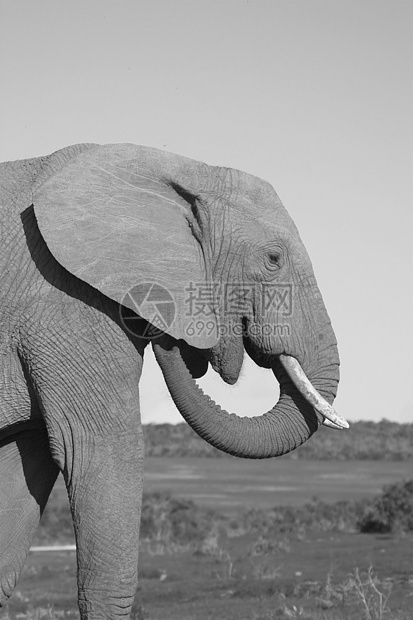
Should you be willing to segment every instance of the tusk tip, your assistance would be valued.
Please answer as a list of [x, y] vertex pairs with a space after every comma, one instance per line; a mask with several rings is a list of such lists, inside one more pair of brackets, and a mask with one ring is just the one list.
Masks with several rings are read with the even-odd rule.
[[337, 414], [335, 413], [333, 418], [334, 419], [325, 417], [323, 421], [323, 424], [331, 428], [339, 429], [340, 430], [349, 429], [349, 423], [343, 418]]
[[338, 430], [344, 430], [349, 428], [349, 425], [346, 420], [342, 421], [345, 422], [340, 424], [333, 422], [327, 418], [324, 418], [322, 424], [330, 428]]

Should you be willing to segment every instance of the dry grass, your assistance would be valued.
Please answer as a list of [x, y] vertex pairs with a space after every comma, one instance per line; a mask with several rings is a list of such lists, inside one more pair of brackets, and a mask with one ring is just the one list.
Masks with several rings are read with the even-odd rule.
[[[412, 619], [406, 612], [392, 613], [388, 603], [392, 590], [392, 584], [387, 580], [379, 580], [372, 567], [363, 572], [356, 566], [344, 581], [335, 582], [333, 573], [329, 571], [324, 582], [302, 582], [297, 584], [293, 591], [288, 593], [281, 591], [272, 596], [273, 606], [268, 606], [268, 601], [261, 597], [257, 598], [256, 610], [241, 620], [274, 620], [294, 618], [305, 620], [408, 620]], [[78, 612], [56, 610], [51, 606], [43, 607], [39, 606], [12, 616], [7, 613], [0, 615], [1, 620], [66, 620], [79, 618]], [[227, 586], [236, 581], [233, 572], [233, 563], [228, 551], [215, 548], [216, 559], [223, 570], [214, 577]], [[263, 571], [263, 564], [252, 566], [251, 579], [255, 581], [268, 580], [278, 581], [279, 573], [277, 566], [272, 565], [272, 573]], [[158, 616], [152, 616], [143, 605], [139, 604], [134, 609], [132, 620], [167, 620]], [[190, 619], [197, 620], [198, 613]], [[205, 618], [202, 614], [198, 618]]]

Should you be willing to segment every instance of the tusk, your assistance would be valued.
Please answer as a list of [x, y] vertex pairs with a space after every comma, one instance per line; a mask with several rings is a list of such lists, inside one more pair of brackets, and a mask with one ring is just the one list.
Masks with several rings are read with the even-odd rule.
[[340, 429], [349, 428], [348, 422], [336, 413], [334, 409], [317, 391], [312, 385], [297, 360], [293, 357], [282, 353], [279, 357], [282, 364], [293, 382], [299, 391], [313, 407], [327, 419], [323, 423], [327, 426]]
[[329, 419], [325, 417], [322, 423], [324, 425], [330, 428], [334, 429], [343, 430], [343, 427], [330, 421]]

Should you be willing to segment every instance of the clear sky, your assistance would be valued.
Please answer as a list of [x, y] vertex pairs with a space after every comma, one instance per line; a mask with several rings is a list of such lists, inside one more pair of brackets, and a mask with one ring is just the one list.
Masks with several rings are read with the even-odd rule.
[[[413, 421], [412, 369], [412, 264], [413, 92], [412, 1], [397, 0], [256, 0], [44, 1], [0, 0], [0, 161], [44, 155], [67, 145], [82, 142], [112, 143], [131, 142], [161, 148], [210, 163], [243, 169], [272, 183], [296, 223], [309, 252], [338, 339], [341, 358], [341, 381], [335, 407], [348, 419]], [[201, 382], [215, 399], [231, 411], [249, 415], [264, 412], [273, 405], [278, 395], [271, 372], [255, 368], [246, 362], [238, 385], [229, 388], [211, 370]], [[169, 398], [157, 365], [147, 356], [142, 384], [143, 421], [182, 421]]]

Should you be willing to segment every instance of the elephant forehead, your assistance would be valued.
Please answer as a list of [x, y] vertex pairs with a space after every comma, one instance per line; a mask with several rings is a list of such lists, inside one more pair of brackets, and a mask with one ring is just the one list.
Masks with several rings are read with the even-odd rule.
[[220, 208], [224, 207], [238, 215], [259, 222], [266, 226], [276, 225], [278, 227], [283, 227], [289, 231], [294, 225], [291, 218], [271, 184], [262, 179], [239, 170], [228, 168], [214, 168], [213, 178], [216, 184], [215, 191], [220, 197]]

